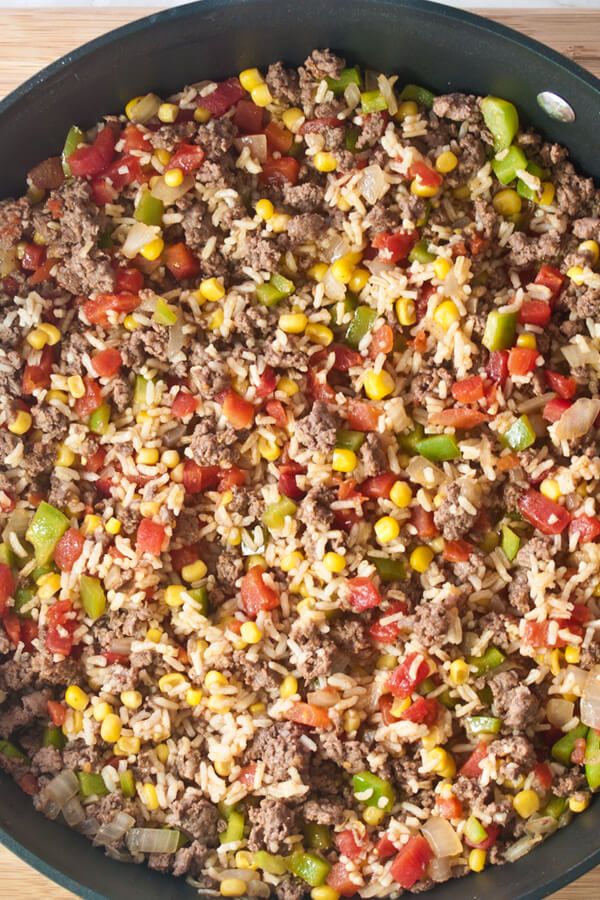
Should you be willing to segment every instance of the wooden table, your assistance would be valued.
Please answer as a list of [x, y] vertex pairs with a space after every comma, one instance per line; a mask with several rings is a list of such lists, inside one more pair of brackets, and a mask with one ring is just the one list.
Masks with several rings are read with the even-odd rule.
[[[75, 47], [109, 30], [141, 16], [141, 9], [99, 9], [34, 10], [0, 9], [0, 97], [44, 66]], [[553, 47], [600, 76], [600, 11], [522, 10], [491, 10], [489, 16]], [[0, 898], [24, 900], [67, 900], [73, 896], [33, 870], [0, 846]], [[590, 900], [600, 896], [600, 867], [554, 895], [554, 900]]]

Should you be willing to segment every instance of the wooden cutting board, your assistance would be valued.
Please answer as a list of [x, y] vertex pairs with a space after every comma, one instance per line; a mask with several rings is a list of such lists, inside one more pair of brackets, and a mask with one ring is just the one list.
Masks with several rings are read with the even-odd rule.
[[[0, 98], [41, 68], [77, 46], [107, 31], [140, 17], [145, 12], [140, 9], [102, 9], [100, 15], [97, 9], [28, 10], [0, 9]], [[549, 45], [600, 76], [600, 11], [524, 10], [509, 9], [489, 11], [489, 16]], [[0, 898], [18, 898], [22, 900], [68, 900], [73, 896], [33, 870], [0, 846]], [[600, 867], [554, 895], [554, 900], [589, 900], [600, 897]], [[148, 8], [147, 14], [156, 11]]]

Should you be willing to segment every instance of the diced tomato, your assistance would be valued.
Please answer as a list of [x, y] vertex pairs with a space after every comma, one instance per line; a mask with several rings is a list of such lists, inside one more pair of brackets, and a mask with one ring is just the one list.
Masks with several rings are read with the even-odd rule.
[[575, 396], [577, 388], [577, 383], [575, 378], [562, 375], [559, 373], [547, 369], [544, 374], [547, 382], [550, 388], [557, 393], [559, 397], [565, 400], [571, 400]]
[[341, 128], [345, 127], [345, 122], [335, 117], [321, 117], [306, 121], [300, 126], [299, 133], [303, 135], [316, 132], [320, 132], [325, 128]]
[[68, 161], [72, 175], [79, 177], [91, 177], [102, 173], [111, 163], [115, 155], [115, 147], [116, 139], [113, 130], [109, 127], [105, 127], [98, 134], [92, 145], [79, 147], [69, 156]]
[[474, 549], [473, 545], [467, 541], [459, 539], [454, 541], [446, 541], [444, 547], [443, 556], [446, 561], [454, 563], [467, 561], [470, 557]]
[[21, 259], [21, 265], [24, 270], [33, 272], [41, 266], [45, 259], [46, 251], [44, 246], [33, 243], [26, 243], [24, 246], [23, 255]]
[[60, 727], [65, 724], [67, 710], [63, 703], [53, 700], [48, 700], [47, 703], [48, 713], [53, 724]]
[[200, 466], [192, 460], [187, 460], [184, 462], [183, 477], [183, 483], [186, 493], [195, 494], [210, 490], [214, 490], [218, 487], [219, 483], [220, 470], [218, 466]]
[[259, 612], [272, 610], [278, 607], [280, 603], [279, 593], [274, 589], [265, 583], [263, 577], [265, 570], [262, 566], [252, 566], [242, 579], [240, 591], [242, 607], [245, 613], [252, 618], [256, 618]]
[[565, 282], [566, 278], [558, 269], [553, 266], [544, 264], [546, 265], [542, 265], [535, 278], [534, 283], [540, 285], [547, 287], [551, 291], [552, 299], [556, 299], [559, 295]]
[[541, 787], [545, 791], [549, 791], [552, 785], [553, 779], [553, 773], [547, 762], [538, 762], [534, 768], [534, 773], [537, 780]]
[[463, 817], [463, 808], [461, 802], [456, 796], [452, 795], [448, 797], [437, 795], [436, 798], [436, 811], [442, 818], [449, 819], [457, 819]]
[[521, 496], [518, 502], [519, 510], [526, 520], [544, 534], [551, 535], [562, 533], [572, 519], [567, 509], [546, 497], [530, 487], [525, 494]]
[[201, 147], [195, 144], [180, 143], [177, 147], [174, 153], [166, 167], [166, 170], [179, 169], [185, 174], [189, 174], [199, 169], [205, 158], [205, 152]]
[[400, 718], [418, 724], [424, 724], [431, 726], [435, 723], [438, 717], [440, 709], [440, 705], [434, 698], [419, 697], [401, 714]]
[[399, 721], [398, 717], [392, 713], [392, 709], [394, 701], [390, 694], [383, 694], [378, 701], [378, 706], [382, 719], [384, 725], [389, 725]]
[[82, 553], [84, 543], [84, 539], [80, 532], [74, 528], [69, 528], [60, 539], [56, 546], [54, 553], [54, 561], [60, 570], [66, 572], [70, 572], [75, 562]]
[[28, 284], [32, 286], [45, 282], [50, 278], [52, 269], [57, 265], [57, 259], [52, 257], [45, 260], [33, 273], [27, 280]]
[[569, 534], [577, 534], [579, 544], [591, 542], [596, 540], [600, 534], [600, 520], [596, 517], [583, 514], [572, 519], [569, 525]]
[[20, 637], [26, 649], [30, 652], [33, 648], [33, 643], [39, 636], [39, 630], [37, 622], [31, 619], [25, 619], [21, 621], [20, 629], [21, 631]]
[[337, 343], [333, 343], [327, 347], [318, 351], [311, 356], [311, 365], [319, 365], [327, 359], [332, 352], [334, 355], [334, 360], [332, 368], [337, 371], [346, 372], [351, 368], [363, 364], [363, 359], [360, 353], [342, 344]]
[[130, 124], [124, 128], [121, 136], [124, 152], [128, 153], [134, 150], [143, 151], [147, 151], [151, 150], [151, 146], [149, 142], [149, 134], [141, 131], [136, 125]]
[[572, 402], [560, 397], [556, 397], [547, 402], [542, 411], [542, 415], [545, 420], [551, 423], [555, 423], [561, 418], [565, 411], [572, 406]]
[[276, 425], [280, 428], [286, 428], [288, 423], [287, 413], [281, 401], [274, 399], [266, 401], [265, 410], [269, 416], [274, 419]]
[[23, 792], [30, 796], [34, 796], [39, 790], [39, 786], [37, 778], [30, 772], [25, 772], [19, 779], [17, 783]]
[[385, 860], [390, 858], [396, 854], [398, 849], [397, 847], [385, 833], [380, 838], [375, 847], [375, 851], [379, 859]]
[[462, 380], [452, 385], [451, 390], [452, 395], [458, 402], [467, 404], [476, 402], [485, 396], [484, 387], [484, 382], [482, 376], [476, 375]]
[[422, 161], [416, 161], [410, 166], [408, 174], [411, 179], [416, 178], [423, 186], [430, 187], [440, 187], [443, 182], [443, 178], [441, 174]]
[[390, 873], [395, 881], [403, 888], [408, 890], [425, 875], [428, 866], [434, 855], [426, 839], [420, 835], [411, 837], [398, 853], [390, 869]]
[[480, 762], [488, 755], [488, 744], [484, 741], [480, 741], [476, 748], [472, 752], [466, 761], [460, 769], [459, 774], [469, 778], [478, 778], [481, 774]]
[[418, 537], [425, 539], [433, 538], [438, 534], [438, 530], [434, 523], [433, 512], [426, 510], [418, 505], [410, 508], [410, 523], [416, 528]]
[[2, 617], [2, 623], [5, 631], [10, 641], [13, 645], [17, 645], [20, 641], [21, 637], [21, 629], [20, 620], [17, 614], [7, 610]]
[[244, 485], [247, 479], [247, 471], [239, 467], [234, 465], [220, 470], [219, 479], [219, 491], [225, 491], [229, 490], [233, 487], [238, 487]]
[[149, 553], [157, 557], [160, 553], [165, 539], [165, 530], [164, 526], [149, 519], [142, 519], [137, 529], [136, 542], [136, 548], [139, 553]]
[[328, 383], [324, 373], [311, 368], [307, 374], [307, 391], [310, 397], [314, 400], [321, 400], [326, 403], [331, 403], [335, 401], [335, 391]]
[[183, 390], [179, 390], [174, 399], [171, 408], [173, 415], [179, 419], [183, 419], [191, 415], [196, 411], [198, 404], [198, 398], [187, 391]]
[[593, 617], [592, 611], [585, 604], [574, 604], [571, 616], [571, 620], [585, 626]]
[[300, 167], [299, 161], [293, 157], [287, 156], [283, 156], [279, 158], [268, 158], [262, 165], [262, 170], [258, 180], [264, 184], [280, 184], [287, 182], [293, 185], [297, 183], [299, 175]]
[[361, 483], [360, 488], [360, 493], [366, 497], [373, 499], [389, 499], [391, 490], [400, 477], [393, 472], [385, 472], [378, 475], [370, 477]]
[[487, 833], [487, 837], [482, 841], [478, 843], [471, 842], [465, 835], [465, 842], [467, 845], [476, 849], [487, 850], [491, 848], [496, 843], [500, 830], [500, 825], [490, 824], [485, 826], [485, 830]]
[[103, 402], [103, 397], [100, 385], [95, 380], [88, 376], [84, 376], [85, 394], [75, 401], [75, 410], [80, 419], [87, 419]]
[[361, 431], [365, 432], [377, 430], [379, 417], [383, 411], [366, 402], [350, 399], [346, 408], [347, 424], [349, 429]]
[[84, 466], [85, 471], [97, 473], [103, 468], [107, 452], [105, 447], [100, 446], [85, 458]]
[[228, 110], [244, 97], [244, 91], [237, 77], [231, 77], [218, 84], [217, 88], [211, 93], [205, 96], [198, 97], [197, 105], [205, 109], [209, 110], [214, 118], [219, 118]]
[[115, 272], [115, 291], [118, 293], [124, 292], [125, 293], [138, 294], [143, 287], [144, 283], [144, 279], [142, 273], [137, 269], [133, 267], [118, 267]]
[[235, 430], [238, 430], [250, 427], [254, 420], [255, 408], [251, 402], [246, 400], [242, 397], [233, 389], [228, 389], [223, 400], [223, 413]]
[[294, 463], [292, 464], [284, 464], [279, 467], [279, 482], [278, 486], [281, 493], [293, 500], [300, 500], [304, 497], [306, 492], [300, 489], [297, 484], [296, 475], [304, 473], [304, 468]]
[[140, 300], [139, 295], [123, 292], [112, 294], [99, 294], [96, 299], [86, 301], [83, 306], [84, 313], [86, 317], [91, 324], [96, 324], [105, 326], [109, 324], [108, 315], [110, 311], [120, 314], [127, 314], [132, 312], [138, 307]]
[[267, 365], [261, 375], [256, 390], [256, 396], [259, 398], [263, 398], [271, 395], [275, 390], [277, 385], [278, 379], [277, 373], [271, 366]]
[[519, 322], [522, 324], [530, 324], [542, 327], [548, 324], [550, 320], [552, 311], [549, 303], [542, 300], [525, 300], [519, 311]]
[[372, 639], [378, 642], [387, 644], [393, 643], [400, 632], [402, 627], [400, 621], [394, 621], [386, 622], [386, 619], [398, 614], [407, 614], [407, 609], [406, 604], [401, 601], [396, 601], [384, 612], [380, 618], [373, 622], [369, 628], [369, 634]]
[[331, 727], [331, 721], [327, 709], [313, 704], [302, 702], [297, 702], [283, 715], [288, 720], [310, 728], [327, 729]]
[[267, 138], [268, 145], [270, 153], [278, 152], [284, 155], [288, 154], [291, 149], [294, 142], [294, 136], [291, 131], [278, 125], [275, 121], [271, 121], [265, 129], [264, 132]]
[[489, 245], [489, 240], [476, 233], [470, 238], [469, 244], [472, 256], [477, 256], [481, 253], [485, 251]]
[[256, 763], [253, 763], [241, 769], [237, 779], [241, 783], [249, 790], [252, 790], [254, 786], [255, 776], [257, 767]]
[[[555, 639], [550, 640], [550, 632], [551, 620], [546, 620], [542, 622], [528, 621], [525, 622], [523, 639], [525, 644], [533, 648], [538, 649], [549, 647], [564, 647], [566, 643], [557, 635]], [[558, 621], [559, 629], [567, 622]]]
[[23, 373], [21, 393], [26, 396], [30, 395], [37, 389], [50, 387], [51, 373], [54, 360], [54, 354], [52, 346], [47, 346], [42, 350], [39, 362], [36, 364], [26, 363]]
[[375, 235], [372, 241], [372, 246], [379, 251], [378, 255], [381, 260], [395, 265], [398, 261], [406, 259], [419, 238], [419, 233], [416, 229], [412, 231], [380, 232]]
[[381, 353], [388, 355], [393, 349], [394, 345], [394, 334], [392, 329], [389, 325], [384, 324], [372, 334], [371, 341], [369, 348], [369, 355], [374, 358]]
[[255, 105], [252, 101], [242, 99], [237, 103], [233, 118], [233, 122], [240, 132], [248, 134], [257, 134], [263, 131], [264, 115], [264, 109]]
[[514, 347], [509, 351], [508, 364], [508, 371], [510, 375], [522, 376], [534, 371], [537, 365], [538, 351], [536, 350], [524, 347]]
[[69, 656], [73, 648], [73, 638], [70, 632], [64, 632], [56, 626], [48, 626], [46, 633], [45, 646], [50, 652], [60, 654], [64, 656]]
[[7, 608], [8, 601], [15, 591], [16, 585], [15, 579], [11, 567], [5, 563], [0, 563], [0, 615], [3, 615]]
[[163, 253], [163, 260], [165, 265], [174, 278], [179, 281], [194, 277], [199, 273], [199, 265], [198, 261], [189, 248], [182, 242], [180, 242], [166, 247]]
[[356, 612], [363, 612], [371, 608], [379, 606], [382, 602], [382, 598], [377, 588], [370, 578], [364, 577], [355, 577], [347, 581], [349, 592], [349, 602]]
[[111, 377], [118, 372], [123, 362], [120, 352], [114, 348], [108, 348], [95, 354], [91, 359], [93, 369], [99, 377]]
[[95, 202], [99, 205], [113, 202], [125, 186], [142, 180], [142, 170], [138, 157], [126, 155], [118, 158], [101, 174], [93, 178], [91, 187]]
[[457, 429], [468, 429], [476, 427], [491, 420], [491, 416], [477, 409], [463, 408], [456, 407], [443, 410], [432, 415], [429, 421], [433, 424], [445, 427], [451, 427]]
[[486, 368], [487, 375], [493, 382], [503, 388], [508, 376], [508, 361], [509, 355], [507, 350], [500, 351], [491, 351]]
[[429, 665], [421, 655], [416, 653], [411, 653], [403, 659], [390, 676], [387, 683], [388, 688], [394, 696], [403, 699], [411, 694], [419, 684], [427, 678], [429, 674]]
[[45, 643], [47, 649], [53, 653], [58, 653], [64, 656], [69, 656], [73, 648], [73, 638], [72, 634], [77, 624], [70, 616], [72, 609], [71, 602], [67, 600], [55, 602], [47, 612], [47, 627]]
[[198, 544], [192, 544], [178, 548], [174, 548], [170, 550], [171, 561], [174, 569], [179, 571], [186, 566], [197, 561], [200, 555], [200, 552]]
[[124, 664], [128, 661], [128, 657], [124, 654], [120, 654], [115, 652], [108, 651], [101, 654], [106, 661], [107, 665]]
[[343, 863], [337, 862], [331, 868], [327, 876], [327, 885], [334, 889], [341, 897], [351, 897], [357, 893], [358, 887], [351, 879], [347, 870]]
[[353, 860], [357, 858], [362, 854], [363, 848], [362, 844], [357, 841], [355, 833], [352, 829], [347, 829], [337, 833], [335, 837], [335, 843], [340, 854], [345, 856], [349, 859]]

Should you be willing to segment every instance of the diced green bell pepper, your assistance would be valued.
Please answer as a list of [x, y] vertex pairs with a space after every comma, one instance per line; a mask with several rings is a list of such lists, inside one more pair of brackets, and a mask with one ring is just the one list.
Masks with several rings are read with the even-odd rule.
[[347, 292], [343, 301], [333, 304], [330, 308], [330, 324], [339, 327], [343, 325], [343, 319], [346, 313], [353, 313], [358, 304], [358, 301], [352, 293]]
[[135, 409], [145, 406], [147, 401], [147, 387], [150, 381], [141, 375], [137, 374], [135, 378], [133, 400], [133, 404]]
[[307, 845], [310, 849], [319, 850], [326, 850], [330, 848], [332, 841], [330, 828], [325, 825], [321, 825], [314, 823], [307, 823], [304, 828], [304, 834]]
[[369, 797], [363, 801], [367, 807], [375, 807], [389, 812], [393, 806], [396, 798], [394, 790], [390, 782], [366, 770], [353, 775], [352, 780], [354, 795], [360, 795], [367, 791], [371, 792]]
[[414, 84], [407, 84], [404, 87], [400, 95], [400, 101], [413, 101], [429, 109], [432, 108], [435, 96], [431, 91], [422, 86]]
[[536, 440], [536, 434], [527, 415], [523, 414], [520, 418], [516, 420], [504, 434], [503, 437], [504, 442], [514, 451], [522, 451], [528, 448], [534, 444]]
[[207, 587], [203, 585], [197, 588], [188, 590], [187, 592], [198, 605], [200, 614], [207, 617], [209, 604]]
[[418, 453], [417, 446], [424, 438], [424, 428], [420, 423], [416, 424], [414, 429], [407, 434], [398, 436], [398, 442], [399, 448], [404, 452], [411, 455], [415, 455]]
[[60, 750], [62, 750], [66, 743], [66, 739], [60, 727], [52, 725], [45, 728], [43, 734], [42, 743], [43, 747], [54, 747]]
[[494, 146], [497, 152], [510, 146], [519, 129], [519, 117], [515, 106], [509, 101], [489, 95], [482, 100], [481, 107], [484, 122], [494, 138]]
[[587, 737], [588, 727], [582, 723], [580, 723], [565, 734], [551, 747], [551, 754], [552, 758], [564, 766], [569, 766], [571, 763], [571, 756], [575, 747], [575, 742], [579, 739]]
[[509, 526], [503, 524], [502, 531], [501, 548], [508, 560], [511, 562], [515, 559], [520, 548], [521, 540], [520, 536], [513, 531]]
[[377, 317], [377, 312], [370, 307], [365, 305], [361, 305], [356, 308], [352, 319], [348, 326], [345, 336], [345, 342], [352, 348], [357, 349], [362, 339], [370, 332]]
[[406, 564], [403, 558], [396, 559], [380, 557], [371, 557], [370, 561], [375, 567], [380, 580], [384, 583], [390, 583], [396, 581], [402, 580], [406, 578]]
[[313, 853], [303, 852], [299, 851], [291, 856], [289, 862], [289, 867], [292, 873], [306, 882], [312, 887], [318, 887], [324, 884], [331, 868], [330, 863]]
[[276, 529], [281, 529], [284, 525], [285, 517], [294, 515], [297, 509], [297, 505], [292, 500], [287, 497], [281, 497], [278, 501], [266, 507], [262, 516], [262, 521], [269, 531]]
[[80, 581], [80, 597], [82, 605], [87, 616], [95, 620], [101, 617], [104, 613], [106, 609], [106, 595], [103, 586], [98, 578], [86, 575], [82, 575]]
[[366, 435], [362, 432], [345, 429], [339, 429], [336, 438], [336, 447], [342, 449], [348, 449], [357, 452], [363, 444]]
[[470, 844], [479, 844], [485, 841], [489, 835], [477, 817], [471, 815], [467, 820], [465, 827], [465, 835]]
[[257, 286], [256, 291], [256, 295], [259, 302], [268, 307], [276, 305], [277, 303], [294, 293], [295, 287], [294, 283], [290, 280], [279, 274], [276, 273], [271, 276], [269, 282]]
[[124, 797], [131, 798], [135, 797], [136, 793], [135, 780], [133, 773], [129, 768], [119, 773], [119, 779], [122, 793]]
[[[536, 201], [538, 198], [538, 194], [520, 179], [517, 181], [517, 193], [524, 198], [531, 201]], [[542, 180], [547, 176], [547, 172], [535, 163], [530, 161], [527, 166], [527, 172], [537, 177]]]
[[253, 860], [257, 867], [270, 874], [275, 875], [284, 875], [288, 870], [288, 859], [282, 856], [269, 853], [266, 851], [261, 850], [254, 853]]
[[35, 558], [38, 565], [46, 565], [52, 560], [56, 545], [69, 526], [69, 520], [60, 510], [43, 500], [39, 505], [30, 523], [25, 536], [34, 548]]
[[68, 157], [74, 153], [80, 143], [84, 142], [84, 132], [78, 127], [74, 125], [68, 131], [62, 153], [62, 165], [63, 171], [66, 176], [71, 176], [71, 171], [70, 166], [67, 161]]
[[76, 774], [79, 780], [79, 789], [83, 798], [88, 798], [94, 795], [99, 796], [106, 796], [109, 792], [101, 775], [97, 773], [90, 773], [81, 771]]
[[449, 689], [445, 689], [442, 693], [438, 695], [436, 699], [445, 707], [450, 710], [454, 710], [458, 706], [461, 701], [459, 697], [452, 697]]
[[91, 431], [96, 434], [102, 435], [107, 432], [110, 420], [111, 408], [109, 404], [104, 402], [95, 410], [91, 414], [88, 422], [88, 426]]
[[471, 737], [483, 734], [498, 734], [500, 730], [502, 722], [500, 718], [492, 716], [475, 716], [467, 718], [465, 723], [467, 732]]
[[417, 262], [421, 264], [426, 264], [435, 260], [436, 258], [435, 254], [430, 253], [427, 249], [428, 243], [426, 240], [419, 240], [412, 249], [409, 254], [408, 259], [410, 263]]
[[163, 221], [164, 205], [163, 201], [153, 196], [150, 191], [146, 189], [142, 193], [138, 204], [134, 212], [134, 218], [138, 221], [150, 226], [161, 226]]
[[0, 754], [10, 759], [23, 760], [23, 761], [27, 760], [27, 757], [20, 748], [11, 742], [5, 739], [0, 739]]
[[491, 352], [510, 348], [514, 342], [518, 315], [515, 313], [501, 313], [497, 310], [492, 310], [488, 315], [482, 340], [483, 345]]
[[357, 153], [357, 143], [361, 132], [359, 128], [354, 126], [351, 126], [346, 129], [344, 140], [345, 149], [352, 153]]
[[230, 813], [227, 822], [227, 828], [220, 835], [220, 843], [224, 844], [232, 842], [238, 842], [242, 840], [244, 835], [245, 817], [244, 813], [234, 808]]
[[550, 816], [557, 820], [561, 817], [567, 808], [567, 799], [559, 797], [553, 794], [552, 794], [541, 812], [541, 816]]
[[481, 550], [485, 553], [491, 553], [499, 545], [500, 541], [499, 537], [495, 531], [489, 531], [484, 535], [479, 544]]
[[600, 787], [600, 735], [598, 731], [590, 727], [586, 739], [585, 766], [585, 774], [591, 791], [597, 791]]
[[526, 170], [528, 165], [528, 160], [521, 148], [513, 145], [504, 153], [500, 159], [496, 158], [491, 163], [492, 169], [501, 184], [506, 185], [513, 181], [517, 176], [517, 170]]
[[355, 66], [350, 68], [345, 68], [340, 74], [339, 78], [326, 77], [328, 87], [336, 96], [343, 94], [345, 90], [349, 85], [354, 84], [361, 87], [361, 76], [359, 66]]
[[21, 586], [16, 589], [14, 600], [14, 612], [22, 618], [32, 618], [31, 610], [24, 612], [21, 610], [28, 605], [35, 595], [33, 588], [25, 586]]
[[428, 677], [417, 687], [417, 691], [420, 695], [425, 696], [437, 687], [436, 684], [432, 678]]
[[490, 686], [486, 684], [483, 688], [477, 690], [477, 694], [482, 705], [486, 707], [491, 707], [493, 700], [493, 694]]
[[418, 454], [433, 462], [438, 462], [452, 460], [460, 457], [461, 453], [456, 439], [453, 435], [443, 434], [426, 436], [416, 444], [416, 449]]
[[468, 657], [468, 663], [476, 669], [477, 676], [480, 676], [496, 668], [503, 663], [506, 657], [499, 649], [493, 646], [489, 646], [483, 655], [478, 657], [472, 656]]
[[2, 542], [0, 545], [0, 562], [11, 567], [15, 567], [15, 555], [12, 550], [6, 543]]
[[177, 322], [178, 318], [177, 310], [166, 302], [163, 298], [158, 298], [153, 315], [153, 321], [160, 325], [167, 326], [172, 326]]
[[38, 580], [43, 576], [50, 573], [58, 572], [58, 568], [53, 561], [46, 565], [38, 566], [32, 571], [31, 576], [32, 581], [37, 584]]
[[361, 93], [361, 108], [362, 112], [368, 114], [387, 110], [387, 103], [385, 98], [379, 90], [374, 90]]

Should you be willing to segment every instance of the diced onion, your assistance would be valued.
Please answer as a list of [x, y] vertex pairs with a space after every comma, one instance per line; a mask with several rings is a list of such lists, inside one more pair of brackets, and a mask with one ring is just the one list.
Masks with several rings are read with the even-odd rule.
[[102, 825], [95, 837], [95, 843], [106, 846], [110, 846], [116, 844], [123, 836], [128, 831], [135, 825], [135, 819], [127, 813], [119, 812], [110, 822]]
[[258, 877], [257, 873], [255, 871], [248, 869], [224, 869], [214, 876], [220, 881], [224, 881], [230, 879], [240, 879], [247, 882], [252, 881]]
[[386, 102], [388, 113], [393, 116], [398, 110], [398, 106], [392, 86], [389, 79], [384, 74], [380, 74], [378, 78], [378, 87]]
[[132, 853], [142, 852], [143, 853], [174, 853], [177, 849], [179, 843], [180, 835], [179, 831], [170, 829], [152, 828], [133, 828], [128, 832], [127, 839], [127, 846]]
[[389, 188], [389, 184], [382, 169], [379, 165], [375, 164], [366, 167], [363, 171], [360, 186], [361, 193], [368, 203], [374, 204], [385, 195]]
[[62, 809], [62, 814], [67, 824], [72, 828], [82, 822], [85, 818], [85, 810], [77, 797], [74, 797], [68, 801]]
[[131, 228], [121, 249], [124, 256], [130, 259], [134, 258], [144, 246], [156, 238], [160, 232], [158, 226], [149, 226], [141, 222], [137, 222]]
[[576, 335], [569, 344], [561, 348], [562, 353], [572, 369], [583, 366], [589, 365], [600, 372], [600, 354], [596, 348], [592, 344], [591, 339], [581, 335]]
[[44, 807], [44, 812], [50, 818], [55, 818], [71, 799], [78, 793], [79, 787], [79, 782], [75, 773], [69, 770], [63, 770], [43, 789]]
[[194, 185], [194, 179], [192, 175], [187, 175], [179, 186], [173, 187], [166, 184], [163, 177], [159, 178], [151, 189], [151, 195], [156, 198], [162, 200], [165, 205], [168, 206], [173, 204], [187, 193]]
[[521, 858], [531, 851], [535, 846], [543, 840], [542, 835], [530, 836], [526, 835], [507, 848], [504, 855], [507, 862], [514, 862]]
[[173, 325], [169, 327], [169, 338], [167, 348], [168, 357], [171, 358], [180, 351], [184, 344], [184, 337], [183, 326], [184, 324], [182, 316], [178, 316], [177, 319]]
[[430, 488], [441, 484], [445, 479], [443, 472], [431, 462], [420, 456], [414, 456], [410, 460], [406, 470], [409, 480], [414, 482], [423, 487]]
[[562, 699], [551, 699], [547, 702], [546, 715], [549, 722], [556, 727], [561, 728], [573, 718], [574, 706], [572, 702]]
[[359, 104], [361, 99], [359, 86], [354, 83], [350, 83], [346, 88], [344, 92], [344, 98], [347, 105], [350, 109], [356, 108]]
[[448, 857], [434, 857], [429, 864], [428, 869], [428, 874], [431, 879], [437, 883], [442, 883], [450, 878], [451, 870], [450, 862]]
[[238, 138], [233, 142], [238, 151], [242, 151], [244, 147], [248, 147], [251, 155], [254, 159], [262, 163], [266, 161], [268, 155], [266, 134], [259, 134], [255, 135], [248, 135]]
[[328, 270], [322, 282], [326, 294], [330, 299], [338, 301], [344, 300], [346, 295], [346, 286], [336, 279], [331, 272], [331, 270]]
[[350, 246], [346, 238], [340, 235], [332, 244], [329, 251], [329, 260], [333, 262], [347, 254], [350, 250]]
[[553, 833], [557, 829], [558, 825], [557, 820], [552, 816], [534, 816], [527, 821], [525, 825], [525, 829], [528, 834], [534, 836], [542, 835], [543, 836]]
[[13, 533], [20, 537], [24, 537], [29, 525], [31, 518], [31, 512], [22, 507], [17, 507], [12, 512], [2, 532], [2, 540], [7, 541], [9, 534]]
[[162, 102], [158, 96], [152, 93], [149, 93], [141, 98], [135, 105], [130, 113], [130, 118], [134, 123], [141, 124], [145, 124], [157, 114]]
[[457, 855], [463, 851], [462, 843], [453, 827], [447, 820], [437, 816], [433, 816], [422, 826], [421, 830], [438, 858], [451, 857]]
[[583, 397], [579, 399], [561, 415], [560, 419], [549, 430], [557, 442], [576, 439], [585, 435], [589, 432], [600, 411], [600, 400]]
[[600, 679], [597, 674], [589, 673], [586, 679], [580, 704], [580, 713], [581, 721], [586, 725], [596, 729], [600, 729]]

